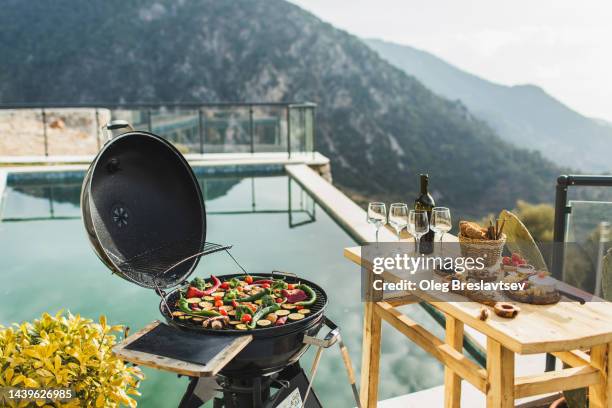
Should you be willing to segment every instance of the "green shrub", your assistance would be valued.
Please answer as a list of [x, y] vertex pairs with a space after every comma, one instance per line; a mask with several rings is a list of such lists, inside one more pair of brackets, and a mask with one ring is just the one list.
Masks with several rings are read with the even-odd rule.
[[[58, 402], [46, 403], [50, 407], [80, 407], [84, 406], [101, 407], [136, 406], [136, 401], [129, 395], [140, 395], [137, 389], [143, 376], [139, 368], [128, 366], [121, 360], [114, 356], [111, 349], [116, 343], [116, 337], [114, 333], [123, 331], [121, 326], [108, 326], [104, 316], [100, 317], [99, 324], [78, 315], [66, 314], [60, 311], [54, 317], [46, 313], [36, 320], [6, 327], [0, 326], [0, 387], [57, 388], [73, 388], [77, 398], [63, 403]], [[43, 401], [37, 401], [36, 405], [43, 406]]]

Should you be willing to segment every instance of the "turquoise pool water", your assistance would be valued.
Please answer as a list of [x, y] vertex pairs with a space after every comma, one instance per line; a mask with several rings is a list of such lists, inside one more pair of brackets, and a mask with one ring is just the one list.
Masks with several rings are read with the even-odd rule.
[[[113, 324], [124, 324], [135, 330], [160, 317], [157, 310], [158, 298], [154, 293], [111, 275], [89, 247], [80, 218], [79, 196], [82, 173], [67, 173], [62, 175], [43, 174], [25, 179], [10, 179], [2, 201], [0, 228], [0, 256], [2, 279], [0, 287], [0, 324], [30, 320], [44, 313], [64, 309], [95, 319], [104, 313]], [[254, 273], [276, 270], [290, 271], [320, 284], [328, 292], [330, 305], [327, 315], [339, 325], [357, 370], [360, 363], [362, 312], [359, 293], [359, 269], [342, 257], [342, 248], [355, 242], [294, 182], [282, 173], [270, 176], [216, 175], [199, 176], [206, 202], [209, 241], [234, 244], [232, 252], [248, 270]], [[441, 384], [443, 377], [442, 367], [395, 331], [385, 328], [383, 334], [380, 395], [382, 399]], [[349, 407], [354, 405], [339, 351], [334, 347], [324, 352], [314, 388], [325, 407]], [[138, 402], [141, 407], [175, 407], [187, 385], [187, 380], [168, 373], [145, 369], [147, 379], [141, 385], [142, 396]], [[219, 254], [203, 258], [195, 274], [203, 277], [237, 272], [237, 268], [227, 256]], [[431, 328], [436, 325], [417, 307], [407, 307], [405, 311]], [[301, 362], [309, 370], [313, 352], [312, 348]]]

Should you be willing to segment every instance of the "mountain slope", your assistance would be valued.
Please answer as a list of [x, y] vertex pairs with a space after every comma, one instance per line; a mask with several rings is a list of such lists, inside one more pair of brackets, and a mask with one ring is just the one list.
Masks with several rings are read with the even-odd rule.
[[0, 54], [0, 102], [186, 101], [312, 101], [317, 103], [317, 149], [331, 158], [335, 181], [341, 186], [369, 197], [388, 200], [411, 200], [416, 194], [417, 172], [428, 171], [439, 202], [473, 214], [513, 207], [517, 198], [535, 202], [551, 200], [555, 177], [562, 171], [536, 153], [515, 148], [499, 139], [484, 123], [473, 117], [461, 103], [449, 101], [434, 94], [413, 78], [386, 62], [357, 38], [333, 27], [296, 6], [279, 0], [191, 1], [149, 0], [89, 2], [58, 0], [53, 2], [6, 0], [0, 15]]
[[543, 155], [561, 165], [594, 172], [612, 171], [612, 161], [609, 156], [609, 151], [612, 144], [612, 127], [601, 121], [585, 117], [567, 107], [538, 87], [531, 85], [505, 86], [493, 83], [461, 70], [427, 52], [410, 47], [377, 40], [364, 40], [368, 45], [395, 66], [414, 76], [426, 86], [438, 94], [450, 99], [459, 99], [477, 116], [488, 122], [505, 141], [541, 151]]

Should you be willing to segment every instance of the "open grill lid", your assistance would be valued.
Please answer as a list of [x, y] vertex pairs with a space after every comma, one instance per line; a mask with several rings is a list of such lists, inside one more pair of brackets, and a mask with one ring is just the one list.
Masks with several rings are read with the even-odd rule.
[[[206, 211], [199, 184], [188, 163], [178, 150], [165, 140], [151, 133], [139, 131], [128, 131], [113, 137], [105, 144], [88, 169], [82, 188], [81, 203], [83, 218], [90, 241], [101, 260], [116, 274], [139, 285], [160, 290], [176, 286], [186, 279], [198, 265], [199, 255], [212, 248], [206, 246]], [[125, 123], [106, 126], [112, 130], [132, 128]]]

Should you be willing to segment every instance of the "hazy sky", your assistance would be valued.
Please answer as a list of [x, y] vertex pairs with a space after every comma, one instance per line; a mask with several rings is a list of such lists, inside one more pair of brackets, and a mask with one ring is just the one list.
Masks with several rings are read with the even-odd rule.
[[541, 86], [549, 93], [574, 109], [588, 116], [599, 117], [612, 121], [612, 0], [514, 0], [510, 1], [494, 0], [290, 0], [324, 20], [361, 37], [372, 37], [409, 45], [426, 50], [465, 70], [492, 81], [508, 85], [530, 83]]

